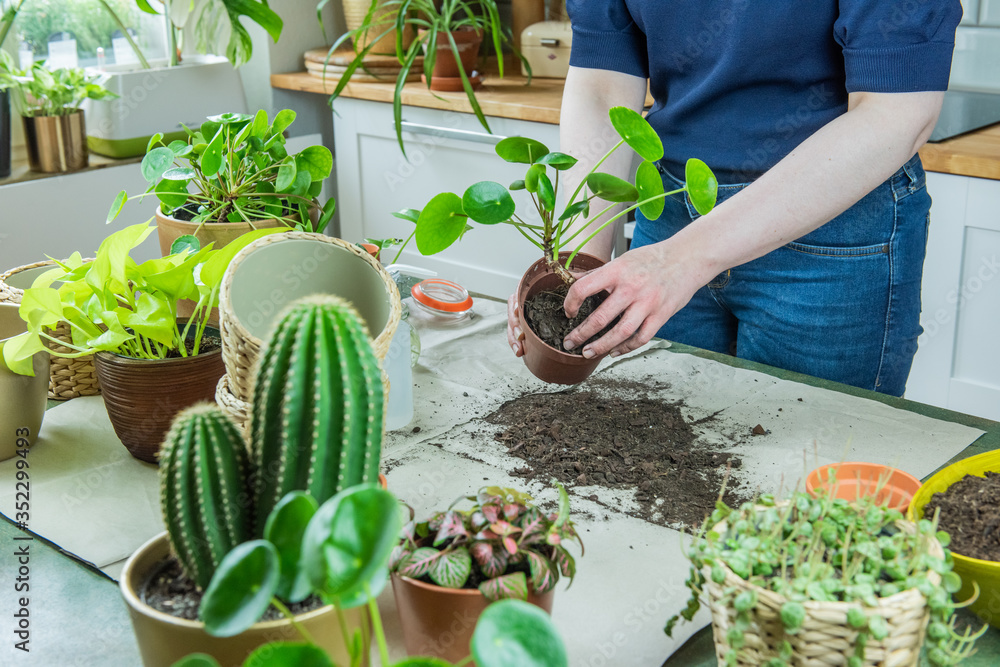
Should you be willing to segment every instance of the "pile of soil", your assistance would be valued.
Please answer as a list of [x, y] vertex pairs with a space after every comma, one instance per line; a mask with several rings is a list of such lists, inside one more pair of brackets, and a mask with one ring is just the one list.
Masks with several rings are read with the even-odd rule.
[[582, 355], [583, 346], [599, 338], [609, 331], [619, 321], [620, 317], [614, 320], [597, 334], [572, 350], [563, 350], [563, 339], [585, 320], [589, 315], [595, 311], [608, 296], [606, 291], [587, 297], [574, 318], [566, 318], [564, 303], [569, 287], [563, 284], [553, 289], [540, 292], [526, 299], [524, 306], [525, 321], [540, 339], [552, 347], [571, 354]]
[[[199, 355], [209, 353], [221, 348], [221, 337], [210, 335], [203, 335], [199, 347]], [[189, 356], [194, 352], [194, 338], [190, 336], [184, 341], [186, 350]], [[181, 358], [180, 350], [174, 349], [166, 353], [166, 358]], [[192, 332], [194, 327], [196, 325], [192, 325]]]
[[943, 492], [934, 494], [923, 510], [924, 517], [931, 518], [939, 510], [939, 529], [946, 531], [951, 537], [950, 550], [961, 555], [982, 560], [1000, 561], [1000, 472], [985, 472], [985, 478], [972, 475], [967, 475]]
[[648, 396], [647, 387], [638, 383], [594, 379], [584, 388], [574, 388], [563, 392], [527, 395], [507, 402], [485, 420], [507, 428], [495, 436], [510, 452], [527, 464], [510, 472], [515, 476], [547, 483], [553, 478], [569, 486], [601, 486], [614, 489], [635, 488], [639, 511], [628, 513], [655, 524], [697, 529], [714, 508], [729, 468], [724, 501], [733, 508], [748, 499], [734, 473], [741, 468], [741, 460], [730, 452], [718, 451], [700, 442], [691, 425], [712, 420], [687, 421], [682, 413], [683, 403], [669, 403]]
[[[181, 619], [197, 621], [199, 607], [204, 593], [184, 574], [176, 558], [172, 556], [164, 560], [140, 592], [140, 599], [150, 606], [159, 611]], [[322, 600], [315, 595], [301, 602], [286, 605], [293, 614], [308, 612], [323, 606]], [[265, 621], [279, 620], [285, 618], [280, 611], [271, 605], [260, 620]]]

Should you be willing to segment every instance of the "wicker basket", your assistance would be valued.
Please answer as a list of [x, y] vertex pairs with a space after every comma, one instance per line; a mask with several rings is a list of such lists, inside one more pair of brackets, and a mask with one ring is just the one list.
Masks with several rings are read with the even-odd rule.
[[[50, 374], [48, 394], [49, 399], [64, 400], [82, 396], [97, 395], [100, 391], [92, 355], [78, 358], [65, 358], [50, 355]], [[28, 287], [33, 278], [28, 276], [27, 272], [40, 273], [56, 266], [54, 261], [43, 261], [14, 268], [0, 274], [0, 303], [13, 303], [20, 304], [24, 293], [24, 288], [10, 283]], [[60, 322], [52, 331], [52, 335], [60, 340], [71, 341], [71, 331], [67, 322]], [[73, 351], [70, 348], [52, 343], [47, 343], [47, 347], [56, 352], [68, 353]]]
[[[353, 264], [358, 257], [373, 270], [374, 281], [379, 282], [389, 304], [384, 325], [373, 341], [374, 352], [380, 361], [384, 360], [394, 333], [400, 321], [402, 309], [398, 290], [394, 282], [378, 261], [371, 257], [365, 250], [343, 240], [319, 234], [300, 232], [286, 232], [266, 236], [250, 244], [234, 257], [224, 277], [220, 292], [220, 328], [226, 373], [217, 387], [216, 401], [242, 428], [248, 425], [255, 365], [264, 342], [242, 323], [234, 309], [233, 298], [233, 280], [240, 265], [249, 255], [271, 244], [300, 240], [323, 244], [320, 248], [348, 253]], [[303, 286], [318, 283], [315, 275], [297, 281], [298, 290], [275, 284], [283, 299], [282, 303], [273, 307], [273, 311], [280, 311], [283, 306], [297, 298], [322, 290], [310, 291]], [[340, 293], [346, 299], [354, 301], [349, 294]], [[332, 286], [324, 291], [338, 293]], [[315, 271], [320, 271], [318, 262]]]
[[[860, 605], [856, 602], [805, 602], [806, 615], [801, 629], [794, 635], [786, 634], [780, 618], [780, 610], [786, 600], [783, 596], [750, 583], [739, 577], [720, 561], [726, 577], [722, 585], [712, 582], [710, 568], [705, 568], [706, 589], [711, 615], [716, 654], [720, 665], [725, 664], [725, 657], [730, 648], [725, 636], [736, 620], [737, 610], [723, 603], [723, 591], [734, 587], [738, 592], [754, 590], [759, 600], [751, 615], [751, 627], [744, 633], [745, 645], [738, 652], [737, 666], [742, 667], [757, 667], [778, 656], [777, 647], [784, 639], [792, 645], [793, 654], [790, 664], [796, 667], [826, 667], [843, 666], [854, 653], [858, 631], [847, 623], [847, 611]], [[889, 633], [882, 641], [868, 639], [863, 664], [867, 667], [914, 667], [918, 665], [930, 613], [924, 596], [914, 588], [879, 600], [876, 607], [863, 607], [866, 614], [883, 616], [888, 623]], [[929, 540], [932, 555], [943, 557], [943, 551], [937, 540]], [[912, 534], [916, 529], [913, 523], [902, 521], [896, 524], [903, 530]], [[940, 576], [931, 571], [928, 576], [936, 584], [940, 583]], [[714, 527], [713, 532], [725, 531], [725, 522]]]

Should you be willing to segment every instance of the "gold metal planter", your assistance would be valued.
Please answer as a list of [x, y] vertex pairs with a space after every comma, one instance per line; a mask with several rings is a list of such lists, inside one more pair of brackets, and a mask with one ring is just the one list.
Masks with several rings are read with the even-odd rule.
[[89, 164], [84, 114], [81, 109], [71, 114], [63, 116], [49, 116], [23, 117], [30, 171], [53, 173], [74, 171], [86, 168]]

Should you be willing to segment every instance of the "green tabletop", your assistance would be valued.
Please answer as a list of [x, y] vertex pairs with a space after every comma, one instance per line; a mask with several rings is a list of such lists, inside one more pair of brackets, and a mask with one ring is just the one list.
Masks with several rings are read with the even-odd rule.
[[[98, 571], [63, 554], [55, 547], [37, 538], [30, 542], [31, 629], [30, 654], [13, 649], [11, 615], [14, 610], [13, 595], [0, 596], [0, 665], [127, 667], [140, 665], [140, 660], [125, 606], [114, 582]], [[959, 423], [983, 430], [985, 434], [951, 461], [1000, 448], [1000, 423], [846, 386], [674, 343], [672, 351], [691, 354], [728, 365], [762, 372], [777, 377], [867, 398], [937, 419]], [[664, 667], [705, 667], [716, 664], [710, 628], [703, 628], [664, 663]], [[968, 667], [982, 667], [1000, 664], [1000, 631], [992, 628], [977, 643], [979, 653], [963, 663]], [[25, 534], [7, 520], [0, 523], [0, 537], [3, 553], [8, 554]], [[0, 581], [8, 587], [15, 577], [12, 560], [5, 555], [0, 561]]]

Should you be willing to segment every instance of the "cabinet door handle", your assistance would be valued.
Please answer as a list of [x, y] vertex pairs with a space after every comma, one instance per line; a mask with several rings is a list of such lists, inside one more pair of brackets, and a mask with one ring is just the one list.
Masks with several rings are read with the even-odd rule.
[[504, 136], [472, 131], [454, 129], [405, 121], [401, 121], [401, 127], [402, 131], [417, 134], [428, 135], [443, 138], [495, 145], [507, 137]]

